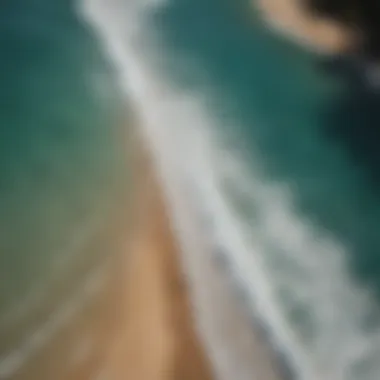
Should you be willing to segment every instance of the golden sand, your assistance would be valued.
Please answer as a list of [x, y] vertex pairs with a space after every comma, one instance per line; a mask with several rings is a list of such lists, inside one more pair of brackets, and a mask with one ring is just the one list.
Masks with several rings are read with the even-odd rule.
[[345, 27], [338, 23], [330, 20], [320, 18], [305, 9], [302, 5], [302, 0], [253, 0], [253, 5], [259, 9], [268, 23], [292, 38], [322, 53], [331, 54], [342, 52], [351, 46], [355, 41], [354, 35], [348, 31]]
[[178, 253], [169, 224], [160, 190], [150, 164], [145, 157], [137, 163], [139, 192], [136, 206], [136, 223], [128, 265], [126, 286], [125, 309], [126, 320], [124, 326], [109, 353], [108, 365], [105, 369], [106, 378], [118, 380], [124, 379], [141, 380], [211, 380], [212, 376], [207, 358], [195, 333], [185, 286], [178, 262]]

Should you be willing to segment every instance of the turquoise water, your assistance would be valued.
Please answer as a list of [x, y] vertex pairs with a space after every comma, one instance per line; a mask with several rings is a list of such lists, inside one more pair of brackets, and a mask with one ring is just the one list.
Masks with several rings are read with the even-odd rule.
[[[378, 227], [376, 221], [380, 221], [380, 206], [378, 192], [379, 157], [376, 141], [378, 134], [376, 127], [379, 117], [375, 107], [379, 98], [352, 84], [355, 79], [354, 73], [336, 70], [338, 75], [326, 68], [328, 60], [311, 54], [267, 30], [257, 15], [247, 16], [247, 5], [222, 1], [198, 2], [182, 0], [173, 3], [160, 17], [159, 21], [169, 45], [195, 60], [207, 73], [210, 82], [220, 87], [227, 95], [228, 104], [243, 126], [239, 131], [246, 140], [242, 146], [248, 160], [253, 142], [255, 154], [259, 154], [265, 167], [265, 175], [274, 180], [285, 181], [297, 192], [297, 207], [324, 227], [338, 236], [352, 247], [352, 269], [380, 294], [380, 269]], [[189, 73], [179, 73], [178, 77], [186, 86], [191, 79], [181, 79]]]
[[124, 192], [128, 181], [127, 158], [125, 152], [127, 138], [125, 105], [110, 65], [93, 36], [78, 17], [75, 2], [67, 1], [5, 1], [0, 6], [0, 203], [0, 338], [12, 323], [28, 316], [27, 311], [39, 305], [55, 281], [69, 279], [84, 254], [89, 259], [109, 255], [111, 245], [104, 241], [94, 242], [100, 232], [113, 223], [115, 211], [125, 199]]

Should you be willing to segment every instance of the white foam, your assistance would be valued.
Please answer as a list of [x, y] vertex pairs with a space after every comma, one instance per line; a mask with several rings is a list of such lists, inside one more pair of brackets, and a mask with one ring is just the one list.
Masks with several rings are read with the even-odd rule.
[[[350, 379], [350, 364], [368, 356], [369, 351], [377, 348], [380, 336], [367, 336], [363, 334], [360, 324], [371, 306], [371, 295], [354, 284], [347, 274], [343, 258], [344, 248], [316, 227], [297, 216], [293, 209], [291, 193], [279, 184], [273, 184], [260, 180], [259, 168], [245, 168], [237, 154], [222, 144], [217, 132], [220, 122], [213, 119], [197, 96], [169, 86], [157, 68], [153, 50], [145, 36], [148, 26], [135, 15], [142, 17], [149, 6], [144, 5], [136, 11], [123, 14], [123, 23], [118, 25], [110, 9], [110, 1], [89, 0], [85, 3], [85, 13], [91, 21], [115, 63], [127, 95], [132, 101], [141, 118], [143, 130], [154, 152], [172, 211], [184, 253], [184, 260], [192, 280], [200, 327], [205, 338], [220, 379], [231, 379], [237, 366], [225, 359], [226, 353], [215, 331], [219, 316], [212, 314], [212, 300], [202, 297], [202, 291], [195, 283], [205, 281], [196, 273], [194, 261], [201, 229], [192, 218], [197, 216], [188, 206], [192, 201], [201, 202], [202, 211], [211, 215], [214, 225], [214, 239], [224, 246], [227, 257], [241, 286], [249, 293], [252, 309], [273, 329], [275, 343], [288, 353], [301, 378], [305, 380], [323, 379], [330, 380]], [[222, 179], [242, 189], [257, 209], [258, 223], [249, 223], [234, 211], [221, 186]], [[316, 335], [311, 342], [305, 341], [285, 316], [288, 309], [301, 305], [311, 312]], [[190, 179], [197, 191], [192, 200], [184, 201], [189, 192], [186, 187]], [[282, 301], [280, 290], [286, 290], [294, 297], [289, 304]], [[378, 371], [360, 375], [363, 380], [376, 380]], [[282, 258], [290, 269], [279, 268], [272, 264]], [[135, 21], [132, 29], [129, 25], [130, 19]], [[242, 375], [239, 379], [250, 378]]]

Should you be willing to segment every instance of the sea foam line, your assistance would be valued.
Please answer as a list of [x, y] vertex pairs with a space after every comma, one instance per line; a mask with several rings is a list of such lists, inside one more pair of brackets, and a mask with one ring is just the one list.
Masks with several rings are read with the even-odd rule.
[[[174, 147], [184, 129], [173, 129], [173, 125], [184, 122], [183, 113], [183, 104], [189, 104], [187, 99], [183, 97], [178, 102], [178, 94], [173, 94], [170, 89], [164, 86], [141, 58], [141, 52], [135, 45], [138, 39], [135, 28], [123, 28], [116, 24], [107, 10], [99, 1], [89, 1], [84, 4], [86, 17], [96, 26], [100, 38], [104, 41], [104, 46], [115, 62], [127, 95], [133, 99], [134, 105], [143, 121], [146, 135], [158, 161], [162, 164], [158, 166], [165, 181], [166, 191], [169, 195], [169, 201], [176, 203], [172, 211], [177, 224], [184, 226], [184, 213], [179, 213], [181, 198], [177, 175], [184, 169], [178, 155], [185, 157], [196, 157], [198, 153], [191, 149], [187, 155], [186, 150], [172, 152]], [[223, 237], [228, 236], [233, 247], [232, 252], [240, 255], [240, 259], [236, 258], [236, 262], [244, 263], [239, 266], [246, 278], [254, 278], [256, 291], [261, 302], [261, 313], [273, 320], [272, 326], [278, 326], [287, 347], [294, 346], [293, 353], [299, 350], [297, 357], [304, 357], [303, 360], [299, 360], [297, 367], [304, 367], [300, 372], [308, 372], [306, 364], [307, 359], [301, 351], [292, 342], [292, 333], [286, 326], [271, 300], [270, 294], [270, 285], [265, 277], [264, 272], [258, 263], [244, 265], [248, 256], [255, 256], [247, 252], [232, 221], [225, 204], [220, 198], [220, 193], [215, 199], [218, 204], [219, 216], [229, 221], [228, 234]], [[194, 239], [183, 237], [185, 251]], [[166, 124], [171, 125], [172, 129], [168, 132], [162, 127]], [[182, 149], [187, 146], [193, 148], [198, 146], [194, 144], [181, 145]], [[128, 18], [126, 14], [123, 25], [128, 25]], [[201, 153], [200, 158], [204, 155], [205, 150], [197, 149]], [[181, 232], [186, 235], [186, 228], [181, 228]], [[309, 374], [303, 378], [313, 379]], [[144, 41], [140, 41], [140, 48], [144, 45]], [[136, 21], [136, 15], [130, 15]], [[194, 126], [194, 119], [189, 123]], [[213, 344], [213, 350], [218, 350]], [[211, 190], [215, 195], [215, 188]], [[191, 169], [187, 164], [187, 170]], [[202, 176], [202, 181], [206, 178]]]
[[[194, 215], [184, 200], [186, 182], [190, 178], [197, 184], [204, 208], [216, 222], [216, 239], [226, 247], [227, 256], [237, 276], [250, 293], [250, 297], [255, 303], [254, 308], [263, 320], [273, 329], [276, 342], [284, 351], [288, 351], [301, 379], [309, 380], [320, 379], [337, 380], [346, 378], [346, 363], [365, 354], [370, 344], [365, 338], [352, 341], [355, 337], [360, 338], [360, 331], [350, 322], [348, 328], [354, 328], [352, 334], [340, 336], [341, 342], [351, 344], [346, 348], [342, 345], [328, 357], [323, 352], [311, 354], [298, 339], [288, 324], [275, 299], [273, 282], [263, 261], [266, 248], [261, 238], [253, 241], [244, 234], [241, 218], [234, 213], [221, 191], [212, 157], [220, 147], [215, 147], [215, 139], [211, 130], [218, 127], [195, 98], [174, 90], [162, 83], [162, 77], [146, 64], [155, 60], [144, 51], [147, 41], [141, 38], [139, 20], [133, 12], [124, 14], [122, 26], [116, 22], [101, 0], [94, 0], [84, 3], [86, 16], [95, 27], [104, 46], [116, 64], [123, 86], [142, 120], [142, 128], [155, 156], [165, 189], [182, 246], [187, 270], [191, 271], [191, 259], [195, 250], [200, 248], [196, 242], [199, 238], [199, 230], [195, 226]], [[306, 268], [313, 270], [322, 264], [327, 266], [333, 276], [342, 271], [341, 246], [325, 240], [321, 243], [316, 243], [314, 226], [312, 229], [292, 211], [291, 202], [280, 187], [250, 181], [248, 192], [254, 193], [260, 205], [265, 229], [257, 230], [280, 246], [284, 244]], [[215, 342], [215, 335], [210, 339], [211, 325], [204, 322], [199, 315], [201, 328], [222, 379], [231, 379], [226, 374], [226, 363], [221, 363], [224, 352]], [[336, 282], [330, 284], [345, 292], [349, 300], [355, 300], [355, 305], [367, 306], [367, 295], [351, 285], [345, 276], [338, 276]], [[151, 8], [148, 3], [138, 9], [140, 15]], [[306, 260], [304, 250], [309, 247], [312, 256]], [[193, 282], [201, 280], [193, 270], [192, 276]], [[244, 181], [239, 177], [235, 177], [240, 185]], [[243, 173], [242, 168], [239, 164], [237, 173]], [[202, 289], [198, 289], [198, 302], [201, 294]], [[354, 347], [356, 342], [360, 342], [359, 347]], [[135, 21], [129, 25], [129, 18]], [[203, 308], [198, 303], [198, 311]], [[348, 309], [339, 311], [345, 314]]]

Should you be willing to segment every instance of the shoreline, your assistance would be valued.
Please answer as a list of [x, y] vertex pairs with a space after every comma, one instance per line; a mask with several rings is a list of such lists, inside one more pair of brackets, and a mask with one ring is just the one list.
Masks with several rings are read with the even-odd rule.
[[134, 166], [138, 190], [136, 200], [132, 240], [129, 252], [126, 285], [125, 314], [127, 315], [124, 330], [109, 352], [107, 368], [105, 370], [106, 376], [117, 379], [164, 380], [188, 379], [193, 380], [214, 380], [210, 364], [195, 330], [184, 277], [179, 265], [179, 253], [175, 237], [170, 227], [160, 184], [145, 145], [138, 141], [137, 156]]
[[[150, 66], [143, 63], [146, 58], [133, 44], [122, 51], [115, 42], [113, 46], [117, 59], [117, 66], [123, 74], [124, 66], [129, 69], [126, 90], [131, 93], [131, 102], [137, 118], [142, 120], [139, 130], [136, 146], [145, 152], [145, 159], [134, 166], [137, 170], [139, 188], [144, 190], [137, 203], [144, 205], [146, 218], [153, 214], [156, 222], [140, 223], [140, 248], [134, 248], [133, 257], [140, 256], [134, 264], [135, 272], [128, 279], [130, 284], [141, 284], [139, 294], [128, 297], [139, 311], [131, 314], [130, 326], [141, 326], [150, 322], [150, 332], [138, 346], [137, 352], [133, 352], [133, 339], [137, 340], [138, 330], [130, 327], [132, 338], [123, 338], [133, 362], [123, 354], [113, 354], [114, 378], [118, 379], [121, 372], [127, 377], [145, 380], [209, 379], [230, 380], [237, 377], [241, 380], [251, 380], [255, 375], [266, 380], [278, 380], [283, 378], [275, 366], [275, 361], [258, 330], [254, 328], [252, 319], [231, 283], [231, 276], [219, 270], [207, 234], [199, 223], [199, 216], [191, 203], [191, 199], [187, 199], [181, 172], [184, 168], [173, 155], [174, 137], [162, 124], [174, 122], [166, 113], [162, 114], [162, 102], [171, 101], [172, 93], [152, 75]], [[179, 292], [177, 299], [186, 300], [187, 307], [178, 308], [183, 312], [176, 312], [167, 290], [167, 272], [163, 263], [169, 258], [176, 268], [174, 278], [187, 279], [186, 290]], [[142, 301], [152, 279], [157, 282], [154, 290], [156, 306], [160, 311], [155, 321], [145, 317], [145, 322], [139, 320], [138, 313], [144, 315], [157, 313], [149, 303]], [[144, 355], [144, 347], [150, 347], [155, 336], [159, 336], [163, 350], [153, 346], [154, 354], [151, 349], [150, 354], [155, 362], [155, 368], [147, 368], [148, 359]], [[170, 311], [175, 315], [183, 315], [187, 323], [177, 323], [178, 329], [170, 329]], [[157, 246], [172, 247], [170, 256], [157, 253]], [[193, 377], [180, 370], [185, 367], [199, 373]], [[169, 230], [169, 245], [162, 244], [162, 232], [167, 235]], [[192, 343], [186, 338], [176, 339], [183, 334], [185, 325]], [[142, 279], [147, 265], [151, 266], [151, 274], [145, 275], [146, 281]], [[161, 195], [154, 197], [155, 187], [160, 189]], [[154, 107], [151, 113], [145, 112], [145, 106]], [[192, 354], [185, 354], [188, 346], [193, 347]], [[128, 376], [128, 370], [136, 372], [133, 376]], [[155, 243], [146, 249], [149, 240]], [[150, 199], [150, 207], [143, 199]], [[128, 360], [135, 368], [128, 368]], [[109, 32], [105, 39], [110, 38], [113, 33]], [[147, 150], [151, 159], [146, 161]], [[215, 377], [210, 375], [212, 366]], [[103, 23], [97, 18], [100, 28]], [[152, 228], [155, 238], [151, 239]], [[146, 182], [146, 172], [150, 173]], [[158, 331], [154, 331], [154, 322]], [[182, 247], [179, 251], [177, 243]]]
[[[291, 366], [285, 359], [285, 355], [277, 354], [276, 349], [263, 333], [265, 329], [259, 318], [253, 318], [248, 306], [241, 298], [239, 290], [235, 283], [233, 274], [220, 267], [220, 255], [214, 253], [218, 248], [218, 243], [208, 238], [207, 226], [202, 226], [202, 213], [195, 198], [185, 199], [180, 194], [182, 187], [182, 195], [186, 194], [183, 184], [175, 176], [176, 170], [169, 158], [168, 147], [164, 150], [165, 141], [152, 129], [148, 128], [145, 132], [146, 146], [151, 146], [151, 152], [155, 159], [154, 163], [156, 173], [162, 174], [159, 179], [168, 211], [170, 221], [174, 229], [175, 240], [181, 245], [182, 249], [177, 253], [181, 262], [184, 274], [187, 280], [187, 296], [195, 313], [194, 326], [200, 341], [209, 357], [215, 374], [215, 380], [229, 380], [235, 378], [242, 380], [250, 380], [254, 377], [262, 378], [268, 380], [282, 380], [290, 378]], [[152, 133], [147, 136], [148, 131]]]

